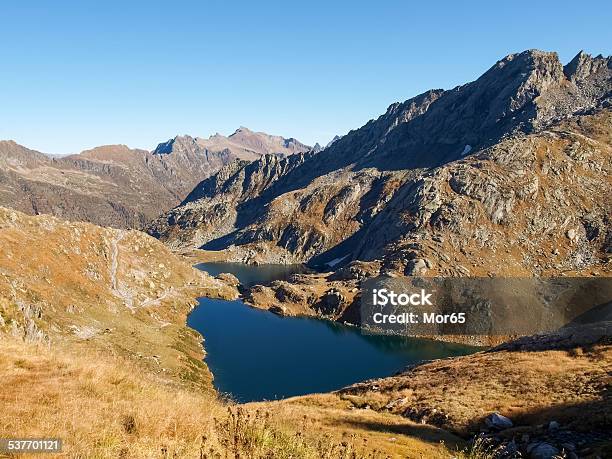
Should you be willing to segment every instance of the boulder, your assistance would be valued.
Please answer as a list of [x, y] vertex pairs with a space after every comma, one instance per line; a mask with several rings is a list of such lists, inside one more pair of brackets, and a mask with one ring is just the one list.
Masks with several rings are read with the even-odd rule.
[[527, 447], [527, 451], [530, 459], [552, 459], [558, 456], [560, 452], [557, 448], [550, 444], [545, 442], [531, 444]]
[[332, 315], [340, 312], [341, 308], [345, 301], [345, 299], [341, 292], [337, 290], [332, 288], [325, 293], [317, 304], [316, 307], [322, 314], [327, 315]]
[[491, 429], [498, 430], [504, 430], [512, 427], [513, 423], [510, 419], [496, 412], [489, 415], [485, 420], [485, 425]]
[[551, 430], [558, 430], [560, 426], [560, 424], [556, 421], [550, 421], [549, 426], [548, 424], [548, 429]]
[[431, 261], [421, 258], [417, 258], [409, 261], [407, 265], [405, 270], [405, 274], [409, 276], [416, 276], [421, 275], [426, 273], [431, 265]]

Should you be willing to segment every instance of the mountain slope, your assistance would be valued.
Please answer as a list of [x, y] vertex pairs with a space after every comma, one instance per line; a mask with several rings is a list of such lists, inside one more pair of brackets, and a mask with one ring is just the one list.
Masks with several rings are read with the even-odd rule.
[[[248, 165], [234, 162], [217, 176], [201, 182], [181, 205], [153, 222], [147, 231], [176, 248], [226, 249], [228, 259], [257, 262], [309, 262], [319, 264], [341, 259], [345, 264], [353, 260], [383, 260], [385, 268], [410, 274], [432, 270], [441, 274], [514, 272], [524, 274], [578, 270], [605, 266], [610, 245], [609, 216], [611, 129], [612, 59], [579, 54], [563, 68], [555, 53], [528, 51], [505, 57], [476, 81], [448, 91], [434, 90], [390, 107], [384, 115], [339, 139], [322, 152], [283, 159], [267, 157]], [[489, 254], [504, 250], [503, 264]]]
[[[470, 356], [439, 360], [417, 365], [391, 377], [359, 383], [338, 391], [336, 395], [358, 407], [368, 406], [372, 410], [397, 414], [417, 422], [435, 425], [463, 435], [486, 432], [491, 445], [508, 448], [510, 452], [519, 450], [521, 455], [508, 457], [562, 457], [561, 452], [577, 451], [580, 457], [608, 457], [612, 444], [609, 415], [612, 403], [609, 391], [609, 373], [612, 368], [611, 321], [597, 324], [582, 325], [547, 334], [527, 337]], [[510, 425], [492, 427], [486, 423], [492, 412], [500, 413], [510, 419]], [[532, 453], [541, 442], [549, 445], [557, 452], [547, 456]], [[594, 447], [599, 450], [599, 455], [593, 451]]]
[[[0, 336], [5, 333], [28, 342], [52, 345], [67, 345], [75, 349], [83, 347], [120, 355], [162, 376], [187, 379], [193, 370], [186, 355], [201, 356], [199, 337], [193, 333], [185, 333], [185, 319], [197, 296], [208, 295], [230, 298], [237, 293], [219, 281], [199, 272], [172, 254], [158, 241], [140, 232], [102, 228], [86, 223], [71, 223], [49, 216], [29, 216], [0, 206]], [[210, 379], [199, 383], [203, 387], [210, 383]]]
[[143, 150], [132, 150], [122, 145], [106, 146], [84, 152], [80, 155], [52, 158], [25, 148], [10, 141], [1, 141], [0, 146], [0, 204], [31, 214], [47, 213], [74, 220], [87, 221], [102, 225], [129, 228], [139, 227], [158, 214], [160, 210], [170, 208], [180, 200], [182, 180], [151, 154]]
[[[458, 452], [466, 446], [464, 439], [483, 428], [484, 419], [496, 410], [511, 418], [516, 427], [494, 433], [493, 440], [506, 446], [514, 438], [523, 451], [532, 443], [545, 441], [557, 447], [605, 453], [606, 430], [609, 425], [610, 399], [606, 386], [610, 368], [610, 323], [589, 324], [543, 336], [527, 338], [475, 355], [427, 362], [390, 377], [359, 383], [331, 394], [316, 394], [273, 402], [259, 402], [238, 407], [219, 398], [210, 385], [211, 375], [202, 359], [201, 336], [187, 328], [184, 320], [196, 295], [231, 298], [238, 292], [188, 265], [154, 239], [139, 232], [101, 228], [87, 223], [70, 223], [51, 216], [30, 216], [0, 207], [0, 325], [1, 435], [46, 436], [63, 438], [63, 454], [76, 457], [197, 457], [216, 456], [317, 458], [324, 457], [475, 457]], [[562, 428], [553, 431], [544, 427], [555, 420]]]
[[189, 193], [198, 182], [216, 172], [224, 165], [236, 158], [257, 159], [264, 153], [287, 155], [310, 148], [295, 140], [248, 131], [245, 127], [227, 138], [217, 135], [202, 144], [199, 140], [184, 136], [160, 145], [154, 152], [129, 148], [123, 145], [106, 145], [65, 157], [51, 157], [21, 146], [11, 141], [0, 141], [0, 204], [31, 214], [47, 213], [70, 219], [123, 228], [139, 228], [152, 219], [176, 205]]

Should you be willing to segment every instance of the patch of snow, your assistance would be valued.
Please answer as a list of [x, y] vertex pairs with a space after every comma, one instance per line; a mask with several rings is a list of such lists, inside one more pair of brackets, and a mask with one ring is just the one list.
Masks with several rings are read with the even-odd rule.
[[339, 264], [341, 262], [346, 258], [348, 257], [348, 254], [342, 257], [338, 258], [337, 258], [325, 264], [332, 268]]

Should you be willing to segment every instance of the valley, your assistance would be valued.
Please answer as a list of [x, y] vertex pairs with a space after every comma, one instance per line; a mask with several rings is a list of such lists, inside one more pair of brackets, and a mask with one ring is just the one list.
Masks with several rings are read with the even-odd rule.
[[[608, 290], [612, 264], [612, 58], [579, 53], [564, 66], [555, 52], [528, 50], [501, 58], [476, 80], [448, 90], [434, 89], [388, 107], [385, 113], [323, 147], [240, 128], [230, 135], [205, 138], [177, 136], [148, 151], [113, 144], [62, 157], [51, 157], [9, 141], [0, 141], [0, 411], [0, 437], [55, 436], [65, 440], [64, 457], [203, 457], [372, 458], [404, 457], [482, 459], [495, 457], [598, 458], [612, 454], [611, 420], [612, 320]], [[361, 309], [365, 283], [381, 278], [552, 279], [600, 279], [598, 290], [596, 307], [547, 332], [413, 337], [366, 334]], [[513, 310], [527, 321], [538, 312], [517, 302]], [[538, 285], [547, 306], [555, 303], [551, 292]], [[581, 297], [569, 295], [567, 311], [581, 305]]]

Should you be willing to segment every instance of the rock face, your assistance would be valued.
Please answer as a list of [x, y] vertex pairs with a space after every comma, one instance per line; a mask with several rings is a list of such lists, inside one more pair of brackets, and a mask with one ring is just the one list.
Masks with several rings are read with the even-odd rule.
[[310, 149], [296, 140], [252, 132], [245, 128], [241, 128], [229, 137], [217, 135], [207, 140], [182, 136], [161, 144], [152, 152], [130, 149], [123, 145], [107, 145], [64, 157], [51, 157], [21, 146], [11, 141], [0, 141], [0, 204], [31, 214], [52, 214], [63, 218], [122, 228], [139, 228], [152, 219], [180, 203], [196, 184], [236, 158], [255, 159], [267, 153], [284, 156]]
[[354, 260], [382, 261], [382, 270], [411, 275], [494, 275], [498, 273], [524, 275], [607, 270], [612, 238], [609, 225], [611, 180], [612, 96], [612, 59], [581, 53], [564, 67], [555, 54], [531, 50], [505, 57], [474, 82], [447, 91], [432, 90], [404, 102], [391, 105], [384, 115], [336, 140], [317, 154], [309, 153], [282, 158], [267, 155], [252, 163], [234, 162], [223, 168], [218, 174], [199, 183], [181, 205], [153, 222], [147, 231], [175, 248], [202, 247], [213, 250], [225, 250], [229, 260], [250, 262], [306, 262], [338, 268]]

